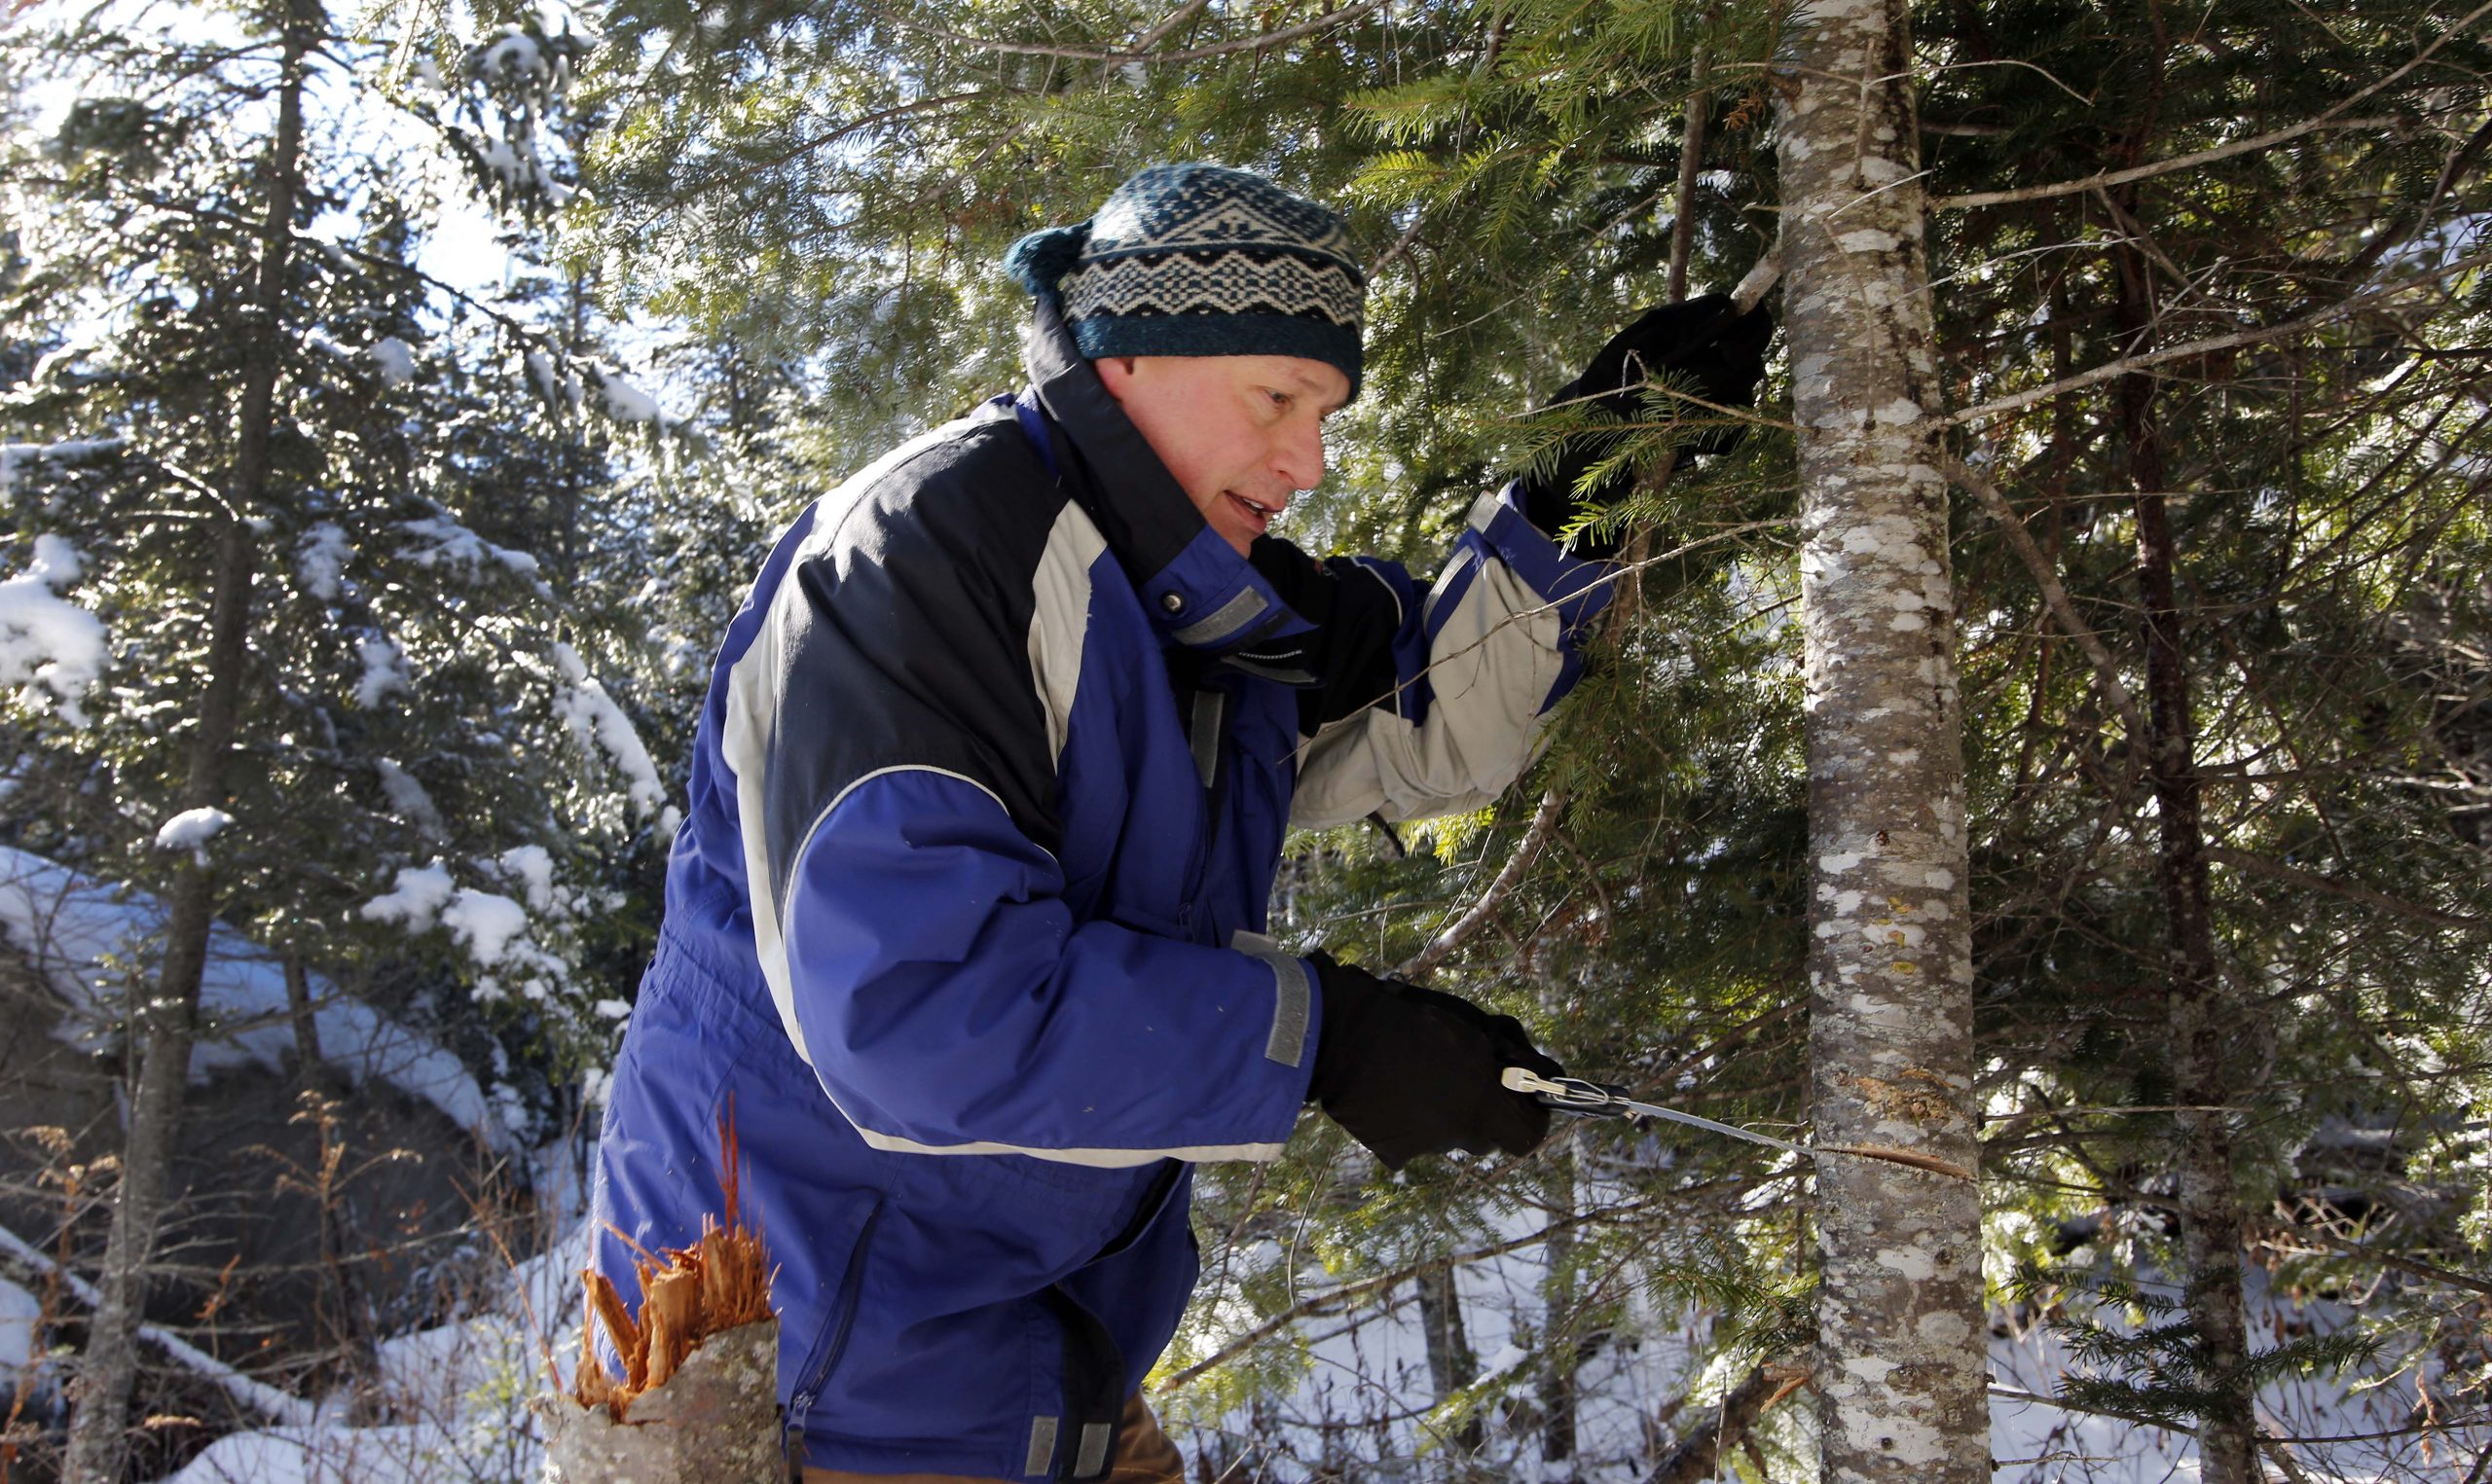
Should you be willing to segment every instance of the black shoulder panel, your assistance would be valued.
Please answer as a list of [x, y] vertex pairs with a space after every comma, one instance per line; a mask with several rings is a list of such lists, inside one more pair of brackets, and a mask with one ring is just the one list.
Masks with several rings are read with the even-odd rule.
[[1052, 852], [1058, 842], [1054, 764], [1027, 650], [1036, 570], [1065, 498], [1008, 415], [950, 429], [829, 496], [772, 606], [781, 669], [771, 687], [778, 699], [765, 785], [773, 887], [782, 902], [797, 853], [823, 814], [850, 786], [879, 770], [934, 769], [966, 777], [996, 795], [1024, 834]]

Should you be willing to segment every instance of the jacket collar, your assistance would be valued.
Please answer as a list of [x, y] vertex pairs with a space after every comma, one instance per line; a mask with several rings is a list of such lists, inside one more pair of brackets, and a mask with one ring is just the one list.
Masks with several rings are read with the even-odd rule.
[[1272, 586], [1207, 523], [1078, 349], [1053, 302], [1040, 295], [1023, 349], [1032, 394], [1060, 438], [1055, 448], [1060, 476], [1095, 521], [1163, 639], [1208, 654], [1227, 654], [1255, 641], [1304, 632], [1313, 626], [1284, 603]]

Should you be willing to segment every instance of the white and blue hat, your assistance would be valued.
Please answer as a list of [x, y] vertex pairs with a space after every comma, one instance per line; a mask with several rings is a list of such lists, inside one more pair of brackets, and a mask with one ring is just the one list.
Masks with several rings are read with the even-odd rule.
[[1352, 255], [1340, 215], [1244, 170], [1204, 163], [1150, 165], [1118, 185], [1089, 221], [1034, 233], [1015, 242], [1005, 258], [1006, 269], [1034, 295], [1054, 297], [1083, 356], [1279, 354], [1323, 361], [1344, 372], [1354, 398], [1361, 385], [1364, 274]]

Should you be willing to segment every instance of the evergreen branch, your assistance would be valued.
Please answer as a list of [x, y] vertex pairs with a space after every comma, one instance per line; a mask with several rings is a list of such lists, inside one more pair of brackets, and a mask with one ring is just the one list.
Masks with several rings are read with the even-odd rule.
[[688, 185], [654, 203], [653, 209], [641, 217], [634, 232], [645, 230], [660, 211], [678, 207], [710, 191], [736, 186], [851, 135], [920, 113], [938, 111], [958, 103], [971, 102], [992, 95], [995, 90], [974, 90], [913, 100], [861, 116], [762, 158]]
[[2367, 887], [2297, 869], [2260, 853], [2209, 845], [2203, 852], [2210, 861], [2237, 866], [2279, 881], [2362, 903], [2397, 915], [2441, 926], [2468, 931], [2481, 931], [2492, 927], [2492, 923], [2480, 918], [2441, 912]]
[[[2328, 1251], [2471, 1291], [2492, 1295], [2492, 1280], [2448, 1269], [2342, 1239], [2323, 1230], [2296, 1228], [2292, 1237], [2316, 1241]], [[2318, 1255], [2313, 1252], [2279, 1247], [2278, 1250], [2292, 1252], [2296, 1255]]]
[[2001, 492], [1953, 454], [1947, 454], [1942, 466], [1949, 479], [1977, 496], [1993, 516], [2006, 541], [2032, 575], [2051, 615], [2086, 656], [2112, 706], [2122, 719], [2132, 742], [2143, 747], [2150, 735], [2136, 700], [2123, 681], [2110, 655], [2095, 632], [2080, 620], [2050, 561], [2042, 552]]
[[2094, 1403], [2081, 1402], [2070, 1397], [2051, 1395], [1992, 1383], [1987, 1390], [1990, 1396], [2047, 1405], [2063, 1410], [2114, 1417], [2150, 1426], [2185, 1436], [2196, 1437], [2196, 1430], [2179, 1422], [2141, 1411]]
[[1996, 417], [2075, 390], [2080, 390], [2153, 366], [2206, 355], [2216, 351], [2286, 338], [2318, 329], [2346, 317], [2376, 301], [2429, 285], [2441, 279], [2492, 265], [2492, 252], [2479, 252], [2452, 261], [2410, 279], [2363, 291], [2313, 313], [2295, 319], [2160, 348], [2101, 365], [2046, 384], [1948, 414], [1941, 420], [1945, 426], [1960, 426]]
[[[1488, 921], [1543, 851], [1564, 809], [1567, 794], [1561, 786], [1546, 791], [1523, 839], [1475, 904], [1392, 973], [1395, 978], [1408, 978], [1428, 971]], [[1732, 295], [1739, 312], [1751, 311], [1778, 278], [1781, 269], [1778, 240], [1742, 278]], [[1629, 561], [1619, 566], [1612, 580], [1694, 550], [1715, 538], [1705, 538], [1656, 558], [1645, 555], [1646, 533], [1636, 532]], [[1690, 100], [1688, 160], [1693, 160], [1704, 132], [1704, 92]], [[1689, 195], [1695, 188], [1695, 170], [1683, 168], [1674, 238], [1690, 221]], [[1672, 303], [1685, 299], [1685, 244], [1675, 244], [1669, 292]], [[1665, 453], [1648, 480], [1655, 492], [1666, 483], [1675, 462], [1675, 449]], [[1742, 414], [1683, 393], [1669, 394], [1735, 417]], [[1616, 638], [1627, 615], [1623, 602], [1611, 615], [1609, 637]], [[1669, 391], [1658, 382], [1647, 382], [1650, 387]]]
[[1390, 971], [1392, 978], [1408, 980], [1426, 973], [1480, 928], [1494, 914], [1545, 848], [1566, 804], [1566, 790], [1556, 786], [1545, 793], [1525, 834], [1494, 879], [1466, 912], [1435, 936], [1421, 950]]
[[1275, 31], [1170, 52], [1150, 52], [1148, 44], [1183, 19], [1188, 7], [1143, 38], [1134, 50], [1119, 51], [995, 40], [952, 31], [883, 12], [895, 25], [937, 39], [971, 46], [991, 53], [1053, 57], [1117, 64], [1124, 63], [1164, 64], [1188, 62], [1243, 52], [1264, 52], [1326, 29], [1379, 8], [1384, 0], [1355, 0], [1303, 22]]

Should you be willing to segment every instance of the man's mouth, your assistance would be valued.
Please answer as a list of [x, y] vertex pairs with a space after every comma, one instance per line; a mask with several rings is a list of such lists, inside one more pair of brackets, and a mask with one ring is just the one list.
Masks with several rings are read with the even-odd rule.
[[1232, 491], [1226, 491], [1225, 496], [1242, 515], [1251, 529], [1260, 534], [1266, 530], [1271, 520], [1281, 512], [1282, 506], [1264, 503]]

